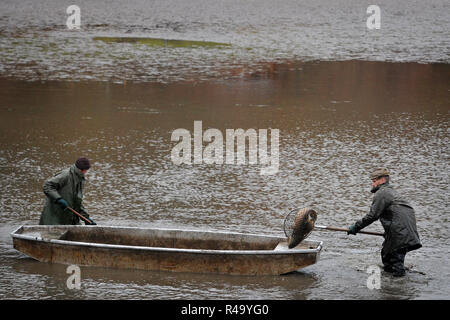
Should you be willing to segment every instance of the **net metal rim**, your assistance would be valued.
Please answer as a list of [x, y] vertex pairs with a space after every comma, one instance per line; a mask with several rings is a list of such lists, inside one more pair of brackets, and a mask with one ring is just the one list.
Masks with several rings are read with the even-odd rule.
[[[285, 236], [288, 238], [292, 236], [293, 230], [292, 225], [293, 227], [293, 223], [299, 211], [299, 209], [293, 209], [285, 216], [283, 227]], [[289, 228], [290, 230], [290, 234], [287, 233], [287, 229]], [[290, 219], [294, 220], [289, 223], [289, 222]], [[288, 223], [290, 224], [288, 226], [287, 223]]]

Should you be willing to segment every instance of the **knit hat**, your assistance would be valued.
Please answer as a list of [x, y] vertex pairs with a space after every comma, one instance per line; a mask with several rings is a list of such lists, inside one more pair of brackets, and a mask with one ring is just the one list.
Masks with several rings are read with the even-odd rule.
[[81, 170], [86, 170], [90, 168], [90, 162], [87, 158], [83, 157], [77, 159], [75, 163], [76, 167]]

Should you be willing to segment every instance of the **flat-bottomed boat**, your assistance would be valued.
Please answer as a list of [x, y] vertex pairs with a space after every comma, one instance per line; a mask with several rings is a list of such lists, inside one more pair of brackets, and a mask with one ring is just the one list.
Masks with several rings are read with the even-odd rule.
[[90, 266], [185, 272], [198, 272], [243, 275], [276, 275], [285, 274], [313, 264], [318, 261], [322, 247], [322, 241], [305, 240], [296, 247], [288, 250], [286, 237], [231, 232], [152, 228], [106, 226], [60, 225], [44, 225], [28, 226], [24, 225], [11, 232], [15, 249], [37, 260], [44, 262]]

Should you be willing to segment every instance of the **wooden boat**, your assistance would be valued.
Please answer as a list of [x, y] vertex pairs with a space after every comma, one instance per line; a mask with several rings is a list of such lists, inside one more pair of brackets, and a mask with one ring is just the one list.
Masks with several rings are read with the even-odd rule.
[[318, 261], [322, 247], [322, 241], [304, 241], [295, 248], [288, 249], [285, 237], [227, 232], [149, 228], [102, 226], [85, 226], [51, 225], [27, 226], [23, 225], [12, 232], [13, 244], [15, 249], [39, 261], [84, 266], [94, 266], [187, 272], [200, 272], [245, 275], [276, 275], [288, 273], [315, 263]]

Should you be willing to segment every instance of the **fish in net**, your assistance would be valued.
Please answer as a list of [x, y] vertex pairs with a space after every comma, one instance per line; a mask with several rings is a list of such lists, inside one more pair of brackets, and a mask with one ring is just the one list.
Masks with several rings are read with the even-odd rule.
[[293, 248], [306, 238], [307, 238], [314, 228], [314, 225], [317, 218], [317, 212], [310, 207], [299, 209], [301, 210], [296, 209], [290, 212], [286, 217], [284, 221], [284, 230], [285, 234], [288, 239], [288, 248]]

